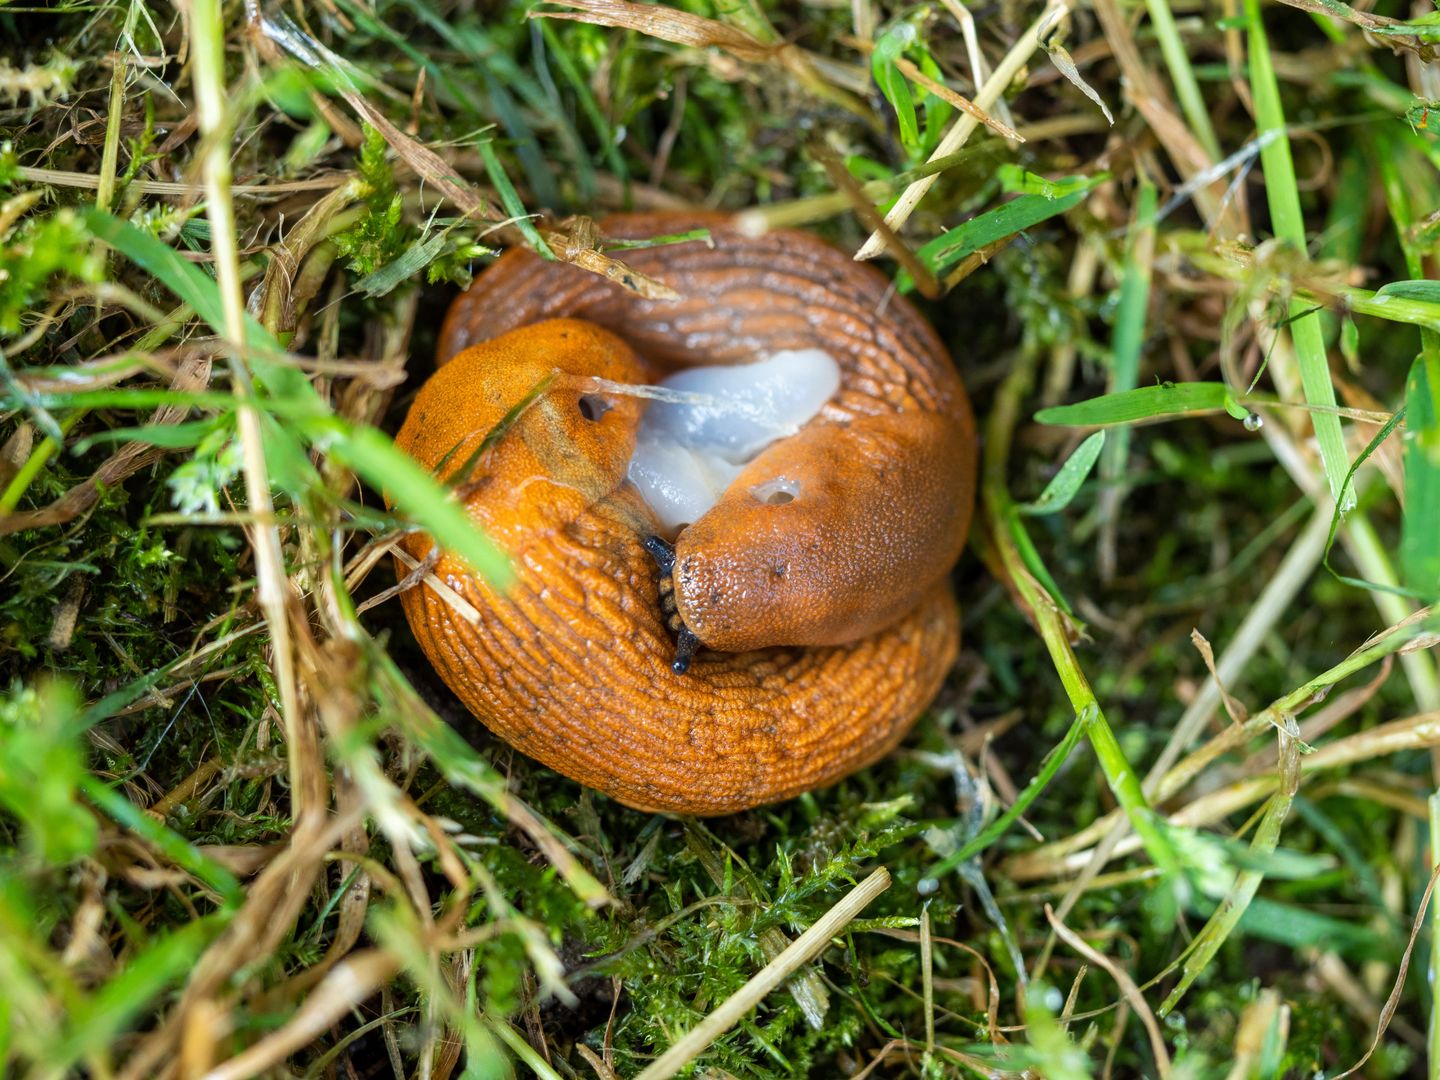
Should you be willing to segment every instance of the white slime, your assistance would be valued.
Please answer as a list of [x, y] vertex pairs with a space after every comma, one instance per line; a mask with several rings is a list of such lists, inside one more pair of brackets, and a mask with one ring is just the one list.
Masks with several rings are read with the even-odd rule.
[[750, 364], [695, 367], [674, 373], [658, 384], [672, 390], [705, 396], [702, 403], [676, 403], [652, 399], [642, 419], [628, 475], [662, 523], [670, 531], [695, 521], [714, 505], [744, 467], [772, 443], [796, 433], [833, 397], [840, 384], [840, 370], [834, 358], [819, 349], [778, 351]]

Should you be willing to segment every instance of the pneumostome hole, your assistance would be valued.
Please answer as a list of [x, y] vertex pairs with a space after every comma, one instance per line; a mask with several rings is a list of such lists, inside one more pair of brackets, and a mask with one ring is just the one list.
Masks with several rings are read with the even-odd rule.
[[605, 397], [599, 394], [584, 394], [579, 397], [578, 406], [580, 413], [587, 421], [594, 422], [598, 421], [613, 408], [613, 404]]
[[794, 500], [800, 494], [800, 486], [797, 482], [781, 477], [761, 484], [751, 488], [751, 494], [759, 501], [768, 505], [783, 505]]

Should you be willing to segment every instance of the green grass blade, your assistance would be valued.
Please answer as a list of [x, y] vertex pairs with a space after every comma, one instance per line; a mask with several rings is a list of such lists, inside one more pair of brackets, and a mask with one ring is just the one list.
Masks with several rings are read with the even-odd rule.
[[1440, 408], [1436, 405], [1440, 391], [1440, 358], [1423, 355], [1414, 360], [1407, 382], [1405, 411], [1408, 425], [1404, 437], [1405, 502], [1399, 559], [1402, 579], [1409, 588], [1424, 598], [1434, 599], [1440, 591]]
[[[630, 179], [628, 170], [615, 130], [601, 108], [569, 49], [561, 39], [551, 20], [536, 19], [549, 57], [554, 60], [584, 114], [598, 136], [607, 165], [625, 189], [627, 204]], [[582, 161], [582, 186], [594, 187], [593, 168], [587, 154], [581, 153], [578, 158]]]
[[[513, 822], [517, 816], [517, 802], [509, 793], [506, 779], [452, 727], [442, 721], [419, 700], [388, 656], [381, 654], [376, 658], [387, 673], [404, 706], [388, 719], [433, 762], [452, 786], [476, 795]], [[579, 862], [562, 841], [564, 834], [535, 812], [526, 808], [526, 822], [521, 825], [542, 850], [578, 898], [591, 906], [608, 901], [608, 892]]]
[[[217, 391], [185, 391], [162, 389], [113, 389], [109, 390], [79, 391], [66, 393], [48, 391], [36, 396], [36, 400], [49, 406], [88, 409], [114, 408], [139, 410], [167, 407], [206, 409], [221, 411], [237, 409], [239, 401], [235, 395]], [[268, 413], [282, 418], [299, 420], [316, 418], [318, 409], [323, 416], [324, 407], [317, 397], [310, 396], [300, 401], [266, 397], [264, 407]], [[7, 407], [17, 399], [0, 394], [0, 406]]]
[[544, 258], [553, 261], [555, 256], [534, 225], [532, 220], [489, 140], [480, 142], [479, 149], [488, 174], [504, 208], [534, 250]]
[[77, 455], [85, 453], [94, 446], [120, 442], [134, 442], [171, 449], [191, 448], [197, 445], [208, 435], [217, 429], [218, 423], [214, 419], [165, 425], [143, 425], [100, 432], [77, 441], [73, 450]]
[[[1274, 234], [1302, 254], [1308, 252], [1304, 222], [1285, 120], [1259, 0], [1245, 0], [1245, 10], [1249, 25], [1250, 79], [1260, 137], [1272, 132], [1280, 133], [1262, 148], [1260, 155]], [[1317, 313], [1294, 319], [1289, 328], [1294, 347], [1305, 399], [1310, 405], [1333, 409], [1337, 403], [1330, 375], [1322, 324]], [[1341, 503], [1342, 512], [1352, 504], [1342, 499], [1343, 480], [1349, 464], [1339, 417], [1331, 412], [1314, 412], [1312, 419], [1331, 496]], [[1291, 301], [1291, 317], [1297, 316], [1307, 308], [1300, 300]]]
[[1018, 512], [1025, 515], [1046, 515], [1060, 512], [1070, 503], [1090, 473], [1105, 444], [1106, 431], [1102, 429], [1087, 437], [1067, 459], [1036, 500], [1016, 507]]
[[83, 793], [99, 810], [144, 840], [177, 866], [211, 887], [218, 895], [226, 908], [236, 908], [245, 896], [239, 882], [226, 868], [204, 855], [188, 841], [148, 814], [111, 786], [95, 776], [88, 776], [82, 784]]
[[[373, 486], [390, 493], [401, 510], [425, 528], [440, 545], [461, 557], [490, 582], [508, 582], [510, 569], [507, 557], [479, 530], [438, 481], [375, 429], [351, 426], [324, 414], [324, 409], [301, 371], [273, 363], [256, 366], [279, 396], [266, 397], [266, 410], [310, 417], [301, 427], [308, 437], [348, 465]], [[218, 285], [160, 240], [106, 214], [90, 209], [85, 218], [95, 235], [118, 249], [155, 276], [220, 332], [224, 324]], [[116, 395], [132, 408], [151, 403], [147, 395], [159, 395], [158, 404], [186, 403], [204, 407], [235, 407], [236, 399], [224, 395], [134, 391], [102, 391], [93, 395], [103, 402]], [[258, 322], [247, 315], [247, 341], [280, 354], [283, 350]], [[63, 395], [65, 402], [74, 406], [82, 395]], [[499, 169], [493, 150], [487, 144], [482, 149]], [[507, 187], [508, 195], [518, 203], [513, 187]]]
[[510, 138], [515, 156], [523, 170], [533, 196], [541, 206], [559, 206], [560, 198], [553, 173], [540, 143], [505, 84], [488, 69], [482, 69], [485, 83], [494, 112]]
[[93, 816], [76, 795], [87, 774], [81, 734], [75, 723], [79, 695], [70, 683], [56, 679], [38, 686], [31, 712], [18, 722], [0, 714], [0, 821], [4, 821], [6, 834], [24, 837], [23, 848], [33, 858], [55, 866], [66, 866], [94, 855], [100, 834]]
[[[1224, 943], [1237, 927], [1266, 876], [1263, 870], [1243, 869], [1238, 872], [1228, 893], [1197, 936], [1183, 964], [1181, 978], [1157, 1011], [1160, 1016], [1168, 1015], [1212, 961]], [[1300, 752], [1297, 739], [1284, 733], [1280, 737], [1280, 788], [1271, 799], [1255, 831], [1251, 849], [1259, 858], [1274, 852], [1300, 780]]]
[[[1433, 1000], [1433, 989], [1432, 1000], [1427, 1019], [1427, 1052], [1430, 1076], [1435, 1076], [1440, 1070], [1440, 1004]], [[1432, 874], [1440, 870], [1440, 793], [1432, 793], [1427, 800], [1427, 808], [1431, 870]], [[1440, 905], [1432, 904], [1429, 913], [1431, 943], [1428, 961], [1428, 972], [1433, 988], [1436, 975], [1440, 970]]]
[[[197, 266], [182, 257], [176, 250], [126, 221], [92, 208], [84, 212], [85, 223], [92, 234], [127, 257], [158, 279], [179, 298], [186, 303], [218, 334], [224, 334], [224, 313], [218, 285]], [[246, 313], [246, 343], [251, 347], [283, 354], [283, 348], [255, 318]]]
[[[1250, 902], [1237, 924], [1237, 930], [1247, 936], [1297, 949], [1318, 948], [1339, 952], [1356, 960], [1364, 961], [1398, 950], [1396, 941], [1369, 925], [1350, 922], [1297, 904], [1285, 903], [1256, 896]], [[1191, 906], [1192, 912], [1205, 917], [1212, 917], [1217, 909], [1198, 896]]]
[[1068, 616], [1073, 614], [1073, 608], [1055, 580], [1040, 555], [1019, 513], [1011, 513], [1008, 522], [1008, 531], [1017, 552], [1024, 565], [1046, 591], [1057, 606]]
[[446, 231], [436, 231], [430, 236], [413, 244], [397, 258], [356, 281], [355, 288], [373, 298], [384, 296], [399, 286], [413, 279], [440, 254], [447, 241]]
[[[1329, 260], [1337, 260], [1351, 266], [1361, 261], [1364, 237], [1364, 228], [1372, 189], [1368, 162], [1363, 154], [1351, 153], [1343, 156], [1339, 162], [1334, 201], [1330, 205], [1321, 239], [1320, 256]], [[1340, 329], [1340, 320], [1328, 310], [1320, 316], [1327, 346], [1334, 344]]]
[[[1440, 332], [1440, 302], [1436, 302], [1415, 293], [1406, 296], [1407, 289], [1389, 293], [1387, 286], [1376, 292], [1355, 288], [1341, 289], [1338, 294], [1354, 313], [1367, 315], [1393, 322], [1413, 325], [1422, 329]], [[1391, 283], [1398, 285], [1407, 285], [1412, 283]]]
[[947, 856], [934, 866], [919, 883], [918, 888], [922, 894], [932, 891], [938, 884], [938, 879], [986, 849], [1002, 836], [1037, 798], [1066, 762], [1086, 733], [1090, 718], [1090, 708], [1077, 714], [1062, 740], [1047, 754], [1039, 771], [1008, 809], [958, 850]]
[[916, 38], [915, 26], [908, 22], [901, 22], [884, 33], [876, 42], [871, 57], [871, 71], [875, 83], [894, 111], [898, 125], [901, 143], [909, 150], [916, 148], [919, 142], [919, 129], [914, 101], [908, 83], [896, 67], [895, 61]]
[[[1125, 260], [1125, 270], [1115, 317], [1111, 377], [1111, 395], [1136, 389], [1149, 302], [1155, 233], [1156, 187], [1142, 177]], [[1102, 516], [1108, 519], [1118, 510], [1119, 484], [1128, 463], [1131, 433], [1128, 426], [1122, 426], [1106, 448], [1101, 464], [1101, 478], [1115, 498], [1102, 501]]]
[[1221, 160], [1220, 146], [1185, 47], [1168, 0], [1146, 0], [1146, 7], [1167, 68], [1171, 77], [1183, 113], [1193, 133], [1213, 163]]
[[1108, 178], [1102, 175], [1094, 177], [1073, 177], [1054, 182], [1044, 181], [1044, 192], [1029, 190], [993, 209], [978, 215], [956, 228], [945, 233], [917, 249], [917, 256], [937, 274], [953, 266], [978, 249], [1064, 213], [1076, 206], [1090, 190]]
[[[1338, 504], [1332, 511], [1331, 521], [1322, 559], [1322, 564], [1327, 571], [1340, 582], [1377, 593], [1403, 597], [1412, 597], [1416, 595], [1413, 591], [1387, 581], [1365, 580], [1341, 574], [1330, 565], [1329, 557], [1342, 519]], [[1405, 418], [1406, 411], [1403, 406], [1385, 423], [1362, 451], [1348, 470], [1343, 482], [1343, 490], [1350, 493], [1355, 475], [1364, 463], [1393, 432]], [[1393, 580], [1393, 574], [1387, 572], [1386, 577]]]
[[1440, 306], [1440, 282], [1425, 280], [1408, 280], [1387, 283], [1375, 292], [1374, 296], [1376, 300], [1383, 298], [1396, 298], [1421, 301], [1425, 303]]
[[452, 493], [426, 469], [398, 448], [388, 437], [374, 428], [348, 425], [334, 419], [325, 423], [324, 448], [389, 497], [407, 515], [423, 526], [441, 547], [465, 560], [480, 575], [501, 588], [512, 579], [509, 557], [488, 538], [453, 497]]
[[1035, 414], [1035, 420], [1040, 424], [1070, 426], [1118, 426], [1161, 417], [1228, 411], [1228, 405], [1235, 400], [1223, 383], [1164, 383], [1106, 395], [1069, 405], [1042, 409]]

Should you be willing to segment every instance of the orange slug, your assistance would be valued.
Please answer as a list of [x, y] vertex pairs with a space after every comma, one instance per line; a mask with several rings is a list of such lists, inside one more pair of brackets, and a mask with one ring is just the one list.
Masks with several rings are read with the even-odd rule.
[[[397, 437], [397, 445], [447, 478], [466, 468], [456, 487], [472, 519], [511, 555], [516, 577], [502, 592], [476, 578], [464, 562], [442, 551], [433, 573], [459, 600], [423, 583], [401, 595], [418, 642], [447, 685], [495, 734], [545, 765], [637, 809], [713, 816], [775, 802], [833, 782], [889, 752], [935, 695], [958, 650], [959, 621], [948, 577], [966, 538], [975, 492], [975, 427], [963, 385], [935, 332], [879, 273], [805, 233], [746, 236], [720, 215], [638, 214], [607, 220], [606, 235], [635, 241], [707, 227], [711, 238], [624, 251], [626, 263], [678, 290], [681, 300], [648, 300], [587, 272], [519, 250], [505, 254], [453, 303], [441, 332], [438, 370], [421, 388]], [[697, 519], [666, 527], [628, 476], [649, 401], [615, 384], [649, 384], [678, 371], [817, 351], [838, 369], [838, 385], [799, 430], [731, 466], [735, 478]], [[402, 545], [418, 561], [432, 551], [430, 538], [414, 533]], [[514, 411], [502, 436], [477, 455], [483, 439]], [[559, 372], [523, 411], [514, 408]]]

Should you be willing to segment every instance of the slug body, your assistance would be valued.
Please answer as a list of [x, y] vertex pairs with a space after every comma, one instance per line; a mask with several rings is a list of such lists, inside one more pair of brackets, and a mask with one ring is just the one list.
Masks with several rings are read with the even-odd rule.
[[[708, 227], [714, 240], [627, 250], [626, 262], [678, 290], [680, 301], [647, 300], [574, 267], [513, 250], [453, 303], [440, 337], [441, 369], [422, 387], [396, 441], [419, 461], [448, 477], [472, 460], [484, 437], [552, 372], [562, 373], [478, 460], [459, 486], [471, 517], [511, 555], [517, 579], [502, 592], [475, 578], [463, 562], [443, 552], [434, 572], [451, 596], [424, 584], [401, 594], [421, 647], [457, 696], [500, 737], [554, 769], [640, 809], [715, 815], [777, 801], [838, 779], [887, 753], [934, 696], [958, 649], [958, 612], [947, 579], [966, 536], [974, 498], [975, 436], [964, 388], [935, 333], [878, 273], [804, 233], [743, 237], [721, 216], [655, 214], [610, 219], [606, 234], [634, 240]], [[742, 364], [791, 350], [824, 350], [839, 366], [839, 388], [799, 432], [758, 452], [709, 510], [671, 536], [626, 477], [647, 402], [632, 395], [584, 388], [583, 376], [639, 385], [697, 365]], [[676, 642], [661, 606], [655, 535], [673, 543], [673, 609], [701, 645], [685, 675], [672, 670]], [[413, 559], [425, 559], [431, 540], [419, 534], [404, 541]]]

